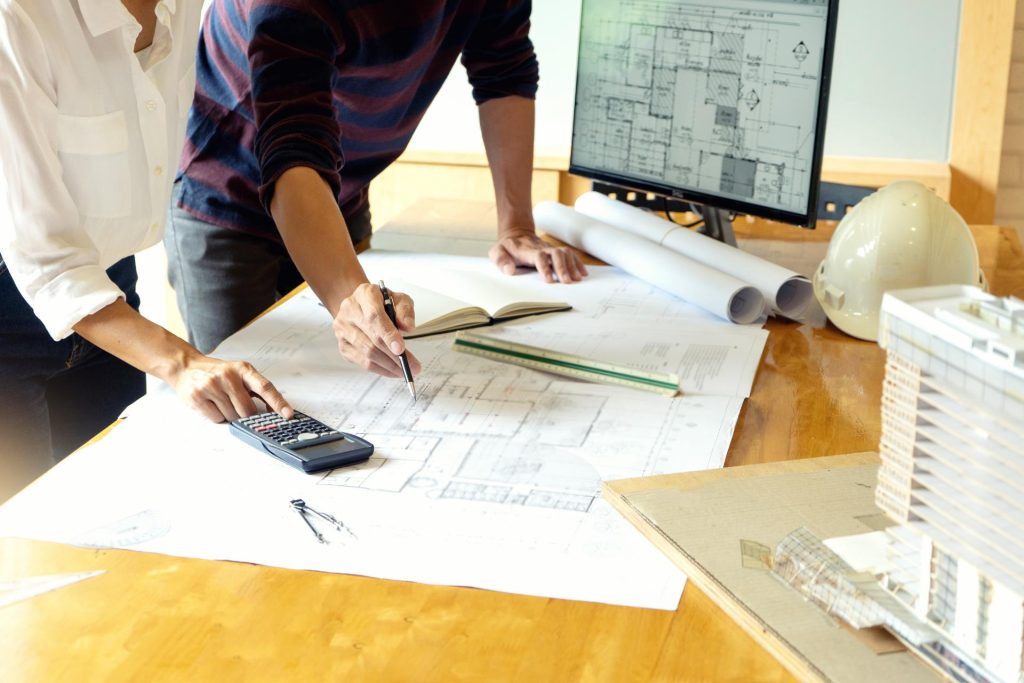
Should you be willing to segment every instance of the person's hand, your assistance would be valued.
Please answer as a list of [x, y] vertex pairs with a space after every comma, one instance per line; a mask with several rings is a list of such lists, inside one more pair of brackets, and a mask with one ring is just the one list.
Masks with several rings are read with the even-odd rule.
[[517, 266], [534, 267], [548, 283], [554, 282], [556, 276], [561, 283], [572, 283], [580, 281], [589, 273], [576, 252], [570, 248], [553, 246], [544, 242], [530, 228], [504, 232], [499, 236], [499, 240], [490, 250], [489, 255], [492, 261], [507, 275], [513, 275]]
[[[381, 290], [375, 285], [363, 282], [349, 297], [342, 301], [333, 324], [340, 354], [353, 363], [367, 370], [386, 377], [404, 377], [397, 357], [405, 350], [405, 342], [399, 330], [410, 331], [415, 327], [414, 305], [411, 298], [404, 294], [390, 290], [395, 307], [397, 327], [392, 324], [385, 310]], [[407, 353], [407, 358], [414, 376], [420, 372], [422, 366], [412, 353]]]
[[185, 362], [183, 367], [168, 381], [181, 399], [213, 422], [231, 421], [264, 412], [253, 399], [258, 396], [271, 410], [290, 420], [294, 413], [293, 409], [269, 380], [262, 375], [249, 363], [238, 361], [225, 361], [198, 354]]

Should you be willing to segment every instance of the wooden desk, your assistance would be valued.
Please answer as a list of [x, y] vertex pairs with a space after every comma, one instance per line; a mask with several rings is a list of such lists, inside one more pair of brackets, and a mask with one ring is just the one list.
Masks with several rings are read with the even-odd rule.
[[[693, 585], [687, 589], [676, 613], [563, 601], [490, 592], [117, 551], [78, 549], [43, 543], [0, 538], [0, 576], [10, 578], [105, 568], [107, 574], [0, 610], [0, 681], [21, 681], [342, 680], [451, 681], [682, 681], [701, 680], [786, 681], [791, 676]], [[815, 328], [772, 320], [764, 362], [735, 434], [729, 465], [876, 449], [878, 430], [883, 356], [877, 346], [853, 340], [830, 328]], [[784, 226], [737, 226], [748, 250], [772, 253], [812, 270], [823, 255], [831, 227], [807, 234]], [[994, 293], [1024, 295], [1024, 256], [1014, 231], [983, 226], [974, 230]]]

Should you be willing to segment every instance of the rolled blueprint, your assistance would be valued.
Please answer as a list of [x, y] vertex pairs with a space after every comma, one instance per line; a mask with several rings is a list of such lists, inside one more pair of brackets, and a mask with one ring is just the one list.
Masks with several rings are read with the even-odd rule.
[[543, 202], [534, 209], [534, 218], [539, 228], [557, 238], [684, 300], [731, 322], [745, 324], [756, 322], [762, 317], [765, 307], [764, 297], [756, 288], [720, 271], [708, 267], [673, 251], [584, 215], [556, 202]]
[[768, 302], [773, 311], [791, 319], [798, 319], [805, 314], [813, 299], [813, 287], [806, 277], [736, 248], [700, 234], [652, 214], [596, 192], [588, 192], [577, 200], [575, 207], [578, 212], [617, 228], [645, 238], [715, 269], [741, 279], [757, 287]]

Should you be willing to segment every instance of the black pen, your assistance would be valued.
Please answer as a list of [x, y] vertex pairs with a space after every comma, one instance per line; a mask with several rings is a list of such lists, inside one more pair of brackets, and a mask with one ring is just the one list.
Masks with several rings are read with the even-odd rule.
[[[415, 385], [406, 352], [404, 351], [399, 356], [400, 365], [402, 370], [410, 393], [414, 401], [416, 401], [416, 392]], [[379, 281], [379, 287], [383, 297], [385, 310], [392, 323], [397, 327], [396, 314], [393, 300], [391, 294], [382, 281]]]

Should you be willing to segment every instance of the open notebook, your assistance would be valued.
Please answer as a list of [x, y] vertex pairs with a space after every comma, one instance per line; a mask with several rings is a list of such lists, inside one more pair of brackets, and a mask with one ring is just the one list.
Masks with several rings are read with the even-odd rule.
[[411, 338], [490, 324], [498, 321], [520, 317], [570, 309], [570, 304], [560, 301], [538, 297], [536, 291], [516, 286], [515, 279], [497, 272], [485, 274], [466, 270], [439, 269], [433, 272], [421, 271], [416, 273], [415, 282], [398, 277], [388, 276], [385, 283], [389, 289], [407, 294], [413, 298], [415, 304], [417, 327], [405, 338]]

